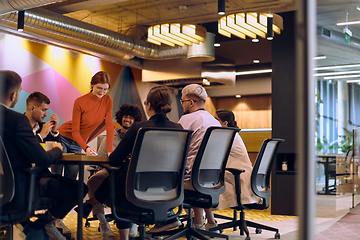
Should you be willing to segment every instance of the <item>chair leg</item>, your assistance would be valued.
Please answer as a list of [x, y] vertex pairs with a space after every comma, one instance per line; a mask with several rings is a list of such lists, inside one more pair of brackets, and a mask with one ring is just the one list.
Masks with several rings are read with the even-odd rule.
[[6, 233], [7, 231], [6, 235], [7, 235], [9, 240], [13, 240], [13, 232], [14, 228], [13, 230], [13, 225], [14, 224], [10, 223], [7, 228]]
[[217, 218], [228, 220], [233, 220], [235, 217], [234, 218], [230, 217], [224, 216], [217, 214], [214, 213], [214, 217]]
[[[237, 220], [237, 211], [235, 210], [233, 210], [233, 222], [236, 222]], [[234, 224], [233, 231], [237, 231], [237, 226], [235, 225]], [[241, 228], [240, 229], [241, 231]]]
[[228, 236], [226, 235], [221, 234], [209, 231], [198, 229], [193, 229], [193, 228], [191, 229], [197, 231], [201, 234], [205, 236], [209, 236], [211, 238], [223, 238], [228, 239]]
[[279, 232], [279, 230], [275, 228], [268, 226], [253, 222], [249, 221], [246, 221], [246, 225], [249, 227], [253, 227], [258, 229], [262, 229], [270, 231], [273, 231], [277, 233]]
[[139, 225], [139, 237], [136, 239], [139, 239], [144, 240], [146, 236], [146, 229], [145, 225]]

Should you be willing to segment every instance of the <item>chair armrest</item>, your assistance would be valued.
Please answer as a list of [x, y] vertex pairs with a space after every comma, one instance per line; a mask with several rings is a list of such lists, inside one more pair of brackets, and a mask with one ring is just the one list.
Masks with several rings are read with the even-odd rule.
[[242, 170], [230, 168], [227, 168], [224, 170], [228, 171], [233, 174], [235, 181], [235, 187], [236, 197], [238, 205], [238, 206], [242, 206], [241, 199], [241, 189], [240, 174], [245, 172], [245, 170]]
[[41, 172], [44, 168], [45, 167], [30, 167], [32, 168], [26, 168], [22, 170], [30, 175], [33, 174], [34, 174], [36, 175]]
[[109, 173], [112, 172], [114, 173], [120, 171], [121, 167], [116, 167], [112, 166], [109, 164], [101, 164], [100, 166], [106, 169], [107, 169], [107, 170]]
[[230, 172], [235, 176], [236, 175], [240, 175], [240, 174], [245, 172], [245, 170], [241, 170], [232, 168], [226, 168], [225, 170], [229, 171]]

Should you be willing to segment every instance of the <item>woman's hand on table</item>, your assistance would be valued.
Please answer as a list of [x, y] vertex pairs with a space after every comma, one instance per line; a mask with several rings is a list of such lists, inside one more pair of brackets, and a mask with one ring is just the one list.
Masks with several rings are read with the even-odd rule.
[[90, 147], [87, 147], [86, 150], [86, 155], [89, 156], [98, 156], [97, 151]]

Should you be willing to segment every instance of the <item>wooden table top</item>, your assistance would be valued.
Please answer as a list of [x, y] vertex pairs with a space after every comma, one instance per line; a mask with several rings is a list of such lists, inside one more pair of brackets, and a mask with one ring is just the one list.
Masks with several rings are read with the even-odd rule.
[[84, 154], [76, 153], [63, 153], [63, 154], [60, 160], [58, 161], [63, 162], [86, 162], [91, 164], [92, 163], [108, 163], [109, 161], [109, 160], [108, 156], [88, 156]]

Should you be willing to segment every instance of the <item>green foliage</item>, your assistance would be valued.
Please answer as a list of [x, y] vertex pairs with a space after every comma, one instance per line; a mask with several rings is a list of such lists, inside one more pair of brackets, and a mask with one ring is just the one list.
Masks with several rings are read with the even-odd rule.
[[330, 146], [330, 149], [334, 149], [336, 150], [340, 149], [344, 154], [346, 154], [348, 150], [352, 149], [353, 141], [353, 135], [352, 131], [347, 130], [349, 129], [343, 128], [345, 134], [339, 136], [339, 141], [336, 142]]
[[326, 153], [329, 148], [329, 144], [325, 136], [324, 135], [322, 139], [318, 137], [316, 140], [316, 144], [315, 148], [317, 153]]

